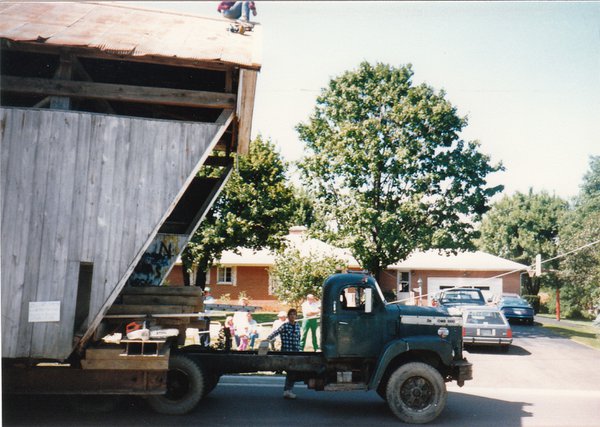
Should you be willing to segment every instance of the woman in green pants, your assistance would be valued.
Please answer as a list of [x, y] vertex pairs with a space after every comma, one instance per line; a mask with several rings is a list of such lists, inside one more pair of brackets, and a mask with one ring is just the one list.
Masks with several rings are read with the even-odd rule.
[[320, 316], [320, 305], [312, 294], [307, 294], [307, 300], [302, 305], [303, 319], [302, 326], [301, 349], [303, 352], [304, 350], [309, 330], [312, 334], [313, 351], [317, 351], [319, 348], [316, 331], [318, 326], [318, 319]]

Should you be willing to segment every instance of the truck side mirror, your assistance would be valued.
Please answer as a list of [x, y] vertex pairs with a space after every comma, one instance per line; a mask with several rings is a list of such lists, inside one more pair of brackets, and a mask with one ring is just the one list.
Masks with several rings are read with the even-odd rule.
[[372, 291], [374, 291], [370, 288], [365, 288], [364, 290], [365, 304], [365, 313], [371, 313], [373, 308], [373, 304]]

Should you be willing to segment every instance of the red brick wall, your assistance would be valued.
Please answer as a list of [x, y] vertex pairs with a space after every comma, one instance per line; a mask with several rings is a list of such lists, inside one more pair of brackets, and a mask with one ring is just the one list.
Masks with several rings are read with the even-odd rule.
[[178, 264], [176, 264], [172, 269], [168, 276], [167, 277], [167, 282], [172, 286], [182, 286], [184, 285], [183, 274], [183, 266]]
[[223, 284], [217, 284], [217, 267], [212, 267], [210, 273], [210, 285], [212, 294], [215, 298], [219, 298], [224, 294], [230, 294], [231, 302], [236, 303], [240, 293], [244, 291], [246, 295], [253, 300], [276, 300], [276, 297], [268, 294], [269, 276], [267, 267], [261, 266], [256, 267], [235, 267], [235, 285]]

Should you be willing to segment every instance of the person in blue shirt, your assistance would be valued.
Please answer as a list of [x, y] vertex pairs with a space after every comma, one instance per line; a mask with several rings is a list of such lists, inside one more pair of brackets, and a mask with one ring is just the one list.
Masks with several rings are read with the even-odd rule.
[[[269, 341], [273, 339], [277, 336], [280, 336], [281, 340], [281, 351], [290, 352], [297, 352], [301, 351], [300, 345], [301, 333], [300, 325], [296, 322], [297, 316], [297, 310], [292, 308], [288, 312], [288, 321], [284, 323], [276, 330], [271, 333], [267, 338]], [[285, 380], [283, 397], [287, 399], [295, 399], [296, 395], [292, 392], [295, 382], [294, 375], [286, 371], [286, 380]]]

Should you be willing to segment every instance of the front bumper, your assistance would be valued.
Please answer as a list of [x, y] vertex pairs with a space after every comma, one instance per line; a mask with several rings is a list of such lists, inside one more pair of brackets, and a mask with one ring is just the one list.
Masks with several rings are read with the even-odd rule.
[[458, 361], [454, 361], [452, 368], [452, 378], [457, 381], [458, 386], [462, 387], [465, 381], [474, 379], [473, 378], [472, 364], [465, 359], [463, 359]]

